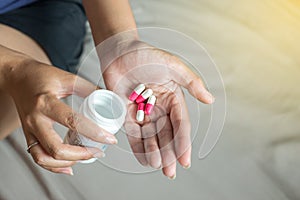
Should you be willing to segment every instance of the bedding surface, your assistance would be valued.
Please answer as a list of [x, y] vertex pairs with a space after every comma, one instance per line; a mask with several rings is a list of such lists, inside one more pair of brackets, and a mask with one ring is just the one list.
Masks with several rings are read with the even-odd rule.
[[[299, 43], [300, 27], [300, 2], [293, 0], [252, 0], [246, 1], [224, 0], [192, 0], [188, 1], [178, 0], [151, 0], [143, 1], [131, 0], [138, 27], [160, 27], [172, 29], [184, 33], [204, 46], [218, 67], [223, 79], [226, 93], [226, 117], [222, 134], [213, 151], [204, 159], [200, 160], [198, 156], [200, 144], [203, 139], [203, 133], [199, 132], [193, 143], [192, 167], [187, 171], [178, 166], [177, 177], [174, 181], [167, 180], [159, 171], [137, 174], [121, 172], [99, 162], [89, 165], [77, 164], [74, 168], [74, 176], [57, 175], [47, 172], [36, 165], [27, 153], [25, 141], [20, 130], [15, 131], [10, 137], [0, 142], [0, 199], [75, 199], [127, 199], [136, 200], [171, 199], [254, 200], [272, 199], [277, 200], [293, 200], [300, 199], [299, 185], [300, 181], [300, 108], [299, 104], [300, 94], [300, 47]], [[86, 45], [84, 59], [93, 47], [91, 38], [89, 34], [86, 39]], [[84, 61], [86, 65], [95, 66], [98, 61], [96, 56], [91, 56]], [[210, 110], [201, 105], [201, 113], [204, 123]], [[217, 96], [221, 90], [220, 86], [211, 84], [210, 90]], [[119, 134], [120, 145], [128, 146], [125, 135]], [[65, 127], [57, 126], [58, 130], [63, 137], [66, 131]], [[82, 70], [81, 75], [90, 79], [88, 70]], [[191, 111], [192, 118], [197, 115]], [[146, 34], [145, 38], [152, 36]]]

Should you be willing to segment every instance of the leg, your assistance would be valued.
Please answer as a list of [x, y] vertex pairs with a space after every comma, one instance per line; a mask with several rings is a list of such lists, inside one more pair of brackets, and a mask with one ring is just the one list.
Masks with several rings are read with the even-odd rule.
[[[4, 46], [11, 49], [21, 52], [28, 55], [37, 60], [44, 63], [51, 64], [51, 63], [47, 56], [41, 47], [33, 40], [27, 36], [20, 32], [10, 27], [0, 24], [0, 45]], [[8, 95], [0, 91], [0, 139], [2, 139], [9, 135], [12, 131], [20, 126], [20, 123], [16, 108], [11, 97]]]

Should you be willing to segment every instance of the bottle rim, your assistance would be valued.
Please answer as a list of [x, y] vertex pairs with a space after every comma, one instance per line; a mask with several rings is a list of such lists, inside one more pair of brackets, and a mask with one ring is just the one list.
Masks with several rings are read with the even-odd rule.
[[[104, 122], [106, 126], [117, 126], [119, 129], [123, 124], [125, 119], [126, 113], [126, 107], [124, 102], [119, 95], [111, 91], [103, 89], [102, 89], [94, 91], [92, 94], [90, 94], [87, 100], [87, 107], [88, 107], [90, 112], [89, 112], [96, 121], [100, 122]], [[103, 106], [103, 104], [107, 104], [104, 106], [110, 106], [112, 111], [112, 115], [117, 117], [113, 118], [108, 118], [101, 115], [101, 113], [97, 112], [95, 108], [98, 102]], [[109, 103], [110, 101], [110, 105], [106, 105]], [[117, 112], [117, 115], [115, 115], [115, 112]]]

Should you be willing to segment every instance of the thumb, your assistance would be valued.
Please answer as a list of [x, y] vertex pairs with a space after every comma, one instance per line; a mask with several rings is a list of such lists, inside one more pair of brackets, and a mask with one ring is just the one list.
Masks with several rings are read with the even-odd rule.
[[207, 90], [203, 82], [199, 76], [198, 76], [193, 72], [184, 64], [180, 61], [176, 59], [176, 62], [172, 64], [172, 68], [171, 73], [173, 75], [173, 79], [174, 81], [188, 90], [190, 94], [198, 100], [202, 102], [207, 104], [211, 104], [213, 103], [215, 99], [211, 93], [207, 91]]
[[187, 89], [188, 89], [189, 93], [197, 99], [202, 102], [207, 104], [211, 104], [213, 103], [215, 99], [211, 93], [207, 91], [207, 90], [204, 85], [202, 81], [199, 77], [197, 77], [191, 80], [190, 80], [186, 86], [182, 85]]
[[74, 79], [73, 83], [72, 88], [69, 88], [72, 90], [71, 93], [79, 96], [84, 98], [86, 97], [94, 91], [98, 89], [101, 89], [96, 85], [86, 80], [85, 79], [78, 76], [73, 75], [74, 77]]

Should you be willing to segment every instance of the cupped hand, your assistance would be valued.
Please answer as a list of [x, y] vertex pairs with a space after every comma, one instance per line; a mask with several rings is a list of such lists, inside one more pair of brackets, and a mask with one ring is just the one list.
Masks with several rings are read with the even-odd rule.
[[22, 65], [12, 70], [9, 78], [10, 82], [7, 88], [15, 103], [22, 125], [23, 130], [27, 141], [28, 146], [38, 141], [40, 143], [34, 146], [30, 149], [30, 153], [37, 164], [50, 171], [58, 173], [73, 174], [71, 166], [79, 160], [85, 160], [94, 157], [102, 157], [103, 153], [99, 149], [69, 145], [64, 143], [60, 136], [56, 133], [53, 127], [54, 122], [58, 122], [72, 130], [77, 131], [91, 139], [103, 143], [112, 144], [116, 142], [115, 138], [112, 134], [108, 133], [92, 122], [80, 114], [78, 114], [60, 100], [61, 99], [73, 94], [83, 97], [88, 95], [97, 88], [94, 85], [87, 81], [79, 77], [51, 66], [47, 65], [28, 59], [22, 63]]
[[[214, 98], [206, 89], [201, 79], [195, 74], [178, 58], [166, 52], [143, 43], [138, 42], [137, 48], [133, 48], [129, 45], [131, 50], [124, 53], [115, 59], [110, 63], [101, 63], [105, 83], [108, 89], [112, 90], [127, 100], [128, 111], [125, 124], [126, 133], [133, 152], [140, 163], [145, 166], [149, 165], [157, 169], [162, 168], [164, 174], [170, 178], [175, 178], [176, 174], [176, 160], [185, 168], [189, 168], [191, 164], [191, 148], [190, 131], [191, 127], [188, 113], [183, 92], [181, 86], [185, 87], [193, 97], [202, 102], [208, 104], [213, 103]], [[152, 89], [157, 99], [154, 109], [150, 115], [141, 123], [136, 120], [137, 104], [128, 100], [128, 97], [134, 88], [140, 83], [144, 83], [147, 87]]]

